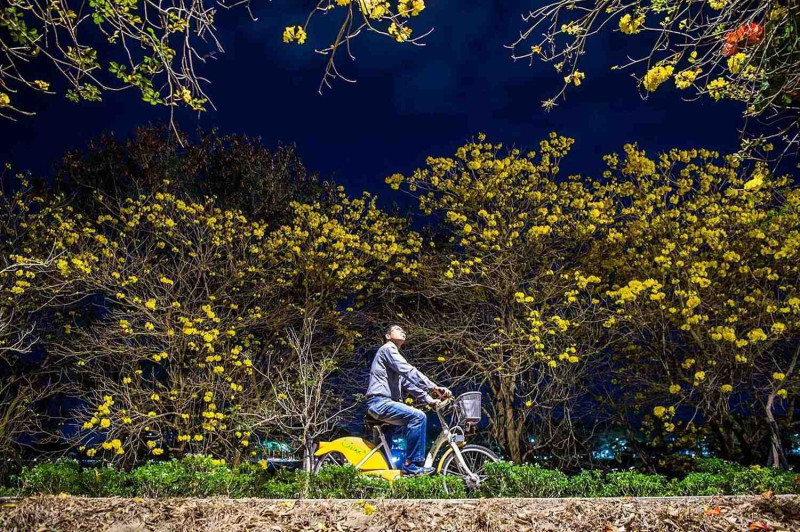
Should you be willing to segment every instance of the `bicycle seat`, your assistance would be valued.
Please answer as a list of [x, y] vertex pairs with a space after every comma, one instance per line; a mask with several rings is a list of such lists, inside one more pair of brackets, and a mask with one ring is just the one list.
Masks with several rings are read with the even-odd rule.
[[374, 418], [369, 412], [365, 415], [364, 422], [365, 428], [374, 427], [381, 427], [390, 426], [391, 423], [381, 420]]

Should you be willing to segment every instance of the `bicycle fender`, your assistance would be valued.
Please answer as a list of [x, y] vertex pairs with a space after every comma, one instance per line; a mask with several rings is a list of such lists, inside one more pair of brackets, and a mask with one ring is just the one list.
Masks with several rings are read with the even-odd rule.
[[[318, 448], [314, 454], [320, 456], [333, 452], [337, 452], [342, 454], [348, 462], [354, 466], [358, 464], [375, 446], [372, 442], [358, 437], [344, 437], [328, 442], [320, 442]], [[372, 455], [361, 467], [362, 470], [388, 470], [390, 468], [383, 453], [379, 450]]]

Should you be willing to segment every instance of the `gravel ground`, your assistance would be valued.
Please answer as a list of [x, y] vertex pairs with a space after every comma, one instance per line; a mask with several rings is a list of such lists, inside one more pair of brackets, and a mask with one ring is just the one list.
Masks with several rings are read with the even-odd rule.
[[349, 531], [415, 531], [428, 530], [462, 532], [476, 531], [557, 530], [604, 532], [653, 531], [747, 531], [751, 530], [800, 531], [800, 495], [775, 496], [768, 493], [760, 496], [714, 497], [564, 499], [404, 500], [286, 500], [210, 498], [206, 499], [158, 499], [88, 498], [65, 496], [46, 496], [0, 499], [0, 530], [17, 531], [100, 531], [129, 532], [154, 531], [228, 531], [249, 530], [283, 531], [308, 530]]

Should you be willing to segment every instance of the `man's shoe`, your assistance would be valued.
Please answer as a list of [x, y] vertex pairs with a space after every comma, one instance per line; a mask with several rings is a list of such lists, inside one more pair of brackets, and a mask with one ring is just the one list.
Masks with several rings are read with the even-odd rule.
[[434, 472], [434, 467], [428, 467], [420, 466], [413, 464], [408, 464], [403, 467], [402, 471], [404, 475], [426, 475]]

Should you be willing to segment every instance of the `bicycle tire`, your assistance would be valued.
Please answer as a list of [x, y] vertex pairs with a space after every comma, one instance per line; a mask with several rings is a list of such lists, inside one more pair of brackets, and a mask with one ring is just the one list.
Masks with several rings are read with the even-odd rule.
[[[485, 480], [486, 474], [482, 472], [485, 464], [489, 462], [497, 462], [501, 460], [493, 451], [481, 445], [469, 444], [460, 449], [462, 455], [467, 465], [471, 469], [478, 465], [478, 470], [472, 472], [478, 475], [481, 481]], [[456, 459], [454, 451], [450, 450], [442, 459], [440, 474], [446, 476], [460, 476], [465, 482], [468, 496], [472, 496], [478, 487], [472, 486], [465, 473]], [[447, 484], [445, 483], [444, 488], [447, 492]]]
[[333, 465], [342, 466], [348, 464], [348, 462], [343, 454], [337, 451], [331, 451], [319, 457], [316, 462], [313, 469], [315, 474], [320, 472], [321, 468], [327, 465]]

